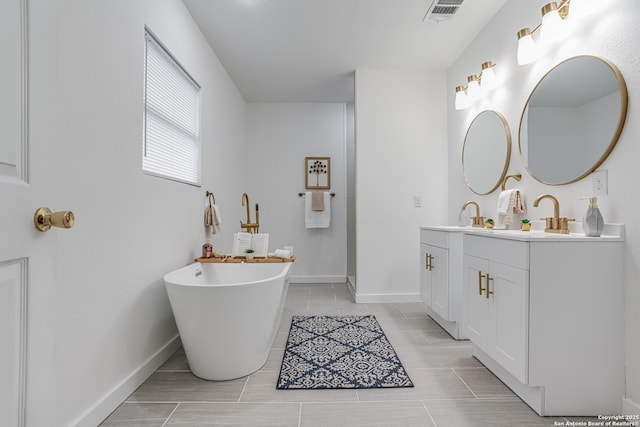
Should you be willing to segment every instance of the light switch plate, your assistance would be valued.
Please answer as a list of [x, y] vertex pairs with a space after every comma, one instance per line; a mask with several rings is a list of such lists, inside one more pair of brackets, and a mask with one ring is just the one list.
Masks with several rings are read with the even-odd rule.
[[414, 195], [413, 198], [413, 203], [414, 207], [419, 208], [417, 207], [422, 207], [422, 196], [420, 195]]

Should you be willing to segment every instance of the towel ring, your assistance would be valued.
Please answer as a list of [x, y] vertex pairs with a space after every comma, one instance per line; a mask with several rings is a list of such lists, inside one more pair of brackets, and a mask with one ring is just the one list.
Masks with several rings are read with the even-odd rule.
[[215, 197], [212, 192], [206, 191], [206, 198], [207, 196], [209, 200], [209, 204], [211, 207], [214, 203], [215, 205]]
[[517, 174], [513, 175], [509, 175], [505, 177], [502, 183], [501, 187], [502, 191], [505, 191], [506, 183], [509, 178], [512, 178], [516, 180], [516, 181], [520, 181], [522, 177], [522, 175], [520, 174]]

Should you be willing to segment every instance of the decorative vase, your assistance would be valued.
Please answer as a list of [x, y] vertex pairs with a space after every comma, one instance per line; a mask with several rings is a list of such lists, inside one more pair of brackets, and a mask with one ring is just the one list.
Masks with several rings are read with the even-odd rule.
[[489, 229], [495, 228], [494, 227], [494, 223], [490, 222], [485, 222], [485, 227]]
[[521, 230], [524, 231], [530, 231], [531, 227], [531, 223], [521, 223]]
[[245, 256], [246, 260], [253, 260], [254, 258], [255, 253], [245, 253]]

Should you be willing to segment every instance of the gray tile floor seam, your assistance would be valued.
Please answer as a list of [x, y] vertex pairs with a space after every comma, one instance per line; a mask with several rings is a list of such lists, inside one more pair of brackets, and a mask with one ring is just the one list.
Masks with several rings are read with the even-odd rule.
[[438, 427], [429, 410], [425, 403], [424, 399], [422, 402], [424, 409], [432, 423], [433, 423], [434, 427]]
[[172, 416], [176, 411], [179, 407], [180, 406], [180, 402], [179, 402], [168, 417], [167, 418], [162, 425], [162, 427], [165, 427], [170, 420]]
[[474, 391], [471, 388], [457, 372], [456, 369], [452, 368], [451, 369], [453, 372], [463, 383], [469, 390], [477, 400], [478, 397]]

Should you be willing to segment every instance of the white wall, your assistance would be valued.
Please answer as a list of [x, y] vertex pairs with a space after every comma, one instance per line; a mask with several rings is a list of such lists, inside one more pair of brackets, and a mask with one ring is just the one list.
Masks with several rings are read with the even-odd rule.
[[[637, 279], [640, 275], [640, 225], [636, 219], [640, 198], [637, 188], [637, 160], [640, 156], [640, 147], [637, 143], [640, 133], [637, 106], [640, 101], [640, 34], [636, 21], [640, 13], [640, 2], [632, 0], [616, 0], [608, 2], [601, 12], [573, 25], [564, 43], [559, 44], [535, 64], [520, 66], [516, 64], [516, 32], [524, 27], [532, 27], [540, 23], [540, 9], [547, 0], [512, 0], [507, 3], [447, 72], [449, 151], [449, 222], [455, 223], [461, 204], [468, 199], [480, 202], [483, 215], [494, 215], [498, 192], [483, 197], [473, 194], [465, 184], [460, 160], [465, 132], [473, 118], [482, 110], [495, 109], [505, 116], [511, 129], [514, 144], [508, 174], [522, 173], [522, 182], [510, 181], [510, 188], [516, 185], [523, 191], [529, 210], [528, 216], [535, 218], [550, 215], [552, 204], [541, 204], [539, 208], [531, 208], [533, 199], [543, 193], [551, 193], [559, 199], [562, 216], [581, 218], [586, 209], [586, 203], [577, 199], [592, 194], [591, 178], [587, 178], [573, 184], [558, 186], [547, 186], [533, 179], [527, 172], [520, 159], [518, 148], [518, 126], [526, 100], [539, 79], [553, 66], [572, 56], [586, 54], [600, 56], [613, 62], [623, 74], [629, 91], [629, 108], [625, 127], [615, 149], [599, 169], [608, 170], [609, 195], [599, 198], [600, 207], [606, 222], [620, 222], [626, 225], [625, 259], [626, 313], [626, 383], [628, 398], [640, 404], [640, 290]], [[500, 87], [468, 110], [455, 111], [453, 106], [455, 86], [465, 81], [467, 75], [479, 72], [481, 63], [490, 60], [497, 64], [496, 71], [501, 82]], [[597, 312], [584, 314], [597, 316]]]
[[[447, 174], [446, 83], [444, 72], [384, 70], [356, 70], [355, 126], [356, 130], [356, 182], [357, 302], [419, 301], [419, 226], [444, 224], [446, 219], [447, 193], [446, 178]], [[422, 195], [422, 208], [413, 207], [413, 195]]]
[[[249, 103], [247, 107], [247, 154], [245, 163], [233, 173], [232, 177], [245, 176], [246, 185], [243, 190], [249, 194], [251, 209], [251, 219], [255, 221], [254, 204], [260, 202], [260, 232], [270, 232], [270, 251], [293, 244], [296, 258], [291, 274], [291, 282], [345, 282], [346, 275], [346, 104], [318, 103], [297, 104], [263, 103]], [[330, 192], [337, 193], [331, 203], [331, 226], [325, 229], [306, 229], [304, 223], [304, 198], [297, 195], [305, 190], [305, 157], [331, 157]], [[242, 215], [230, 221], [239, 227], [239, 220], [246, 221], [246, 213], [243, 208]], [[241, 199], [239, 194], [235, 202], [240, 206]]]
[[[30, 0], [31, 102], [35, 112], [31, 121], [31, 186], [48, 191], [41, 202], [54, 208], [72, 209], [76, 215], [76, 225], [56, 241], [57, 251], [51, 255], [56, 272], [50, 283], [31, 283], [34, 293], [46, 285], [55, 289], [55, 298], [48, 302], [56, 307], [54, 334], [55, 356], [55, 394], [50, 396], [57, 416], [38, 421], [43, 409], [36, 400], [28, 402], [28, 425], [96, 425], [168, 355], [161, 350], [175, 348], [177, 333], [162, 280], [165, 273], [190, 262], [199, 252], [204, 239], [203, 208], [205, 190], [213, 190], [228, 222], [223, 225], [224, 234], [212, 240], [228, 248], [231, 234], [227, 231], [239, 216], [242, 179], [230, 180], [244, 157], [244, 101], [180, 0], [117, 1]], [[202, 86], [202, 130], [203, 184], [201, 188], [145, 175], [141, 171], [141, 158], [144, 33], [146, 24]], [[36, 310], [31, 312], [31, 325], [47, 321]], [[29, 366], [29, 375], [38, 375], [39, 366]], [[43, 110], [54, 119], [44, 119]], [[38, 270], [36, 262], [29, 269]]]
[[356, 263], [356, 190], [355, 183], [356, 179], [355, 154], [355, 133], [354, 124], [355, 113], [353, 104], [348, 104], [346, 111], [347, 112], [346, 159], [347, 189], [347, 274], [350, 278], [352, 286], [355, 286]]

